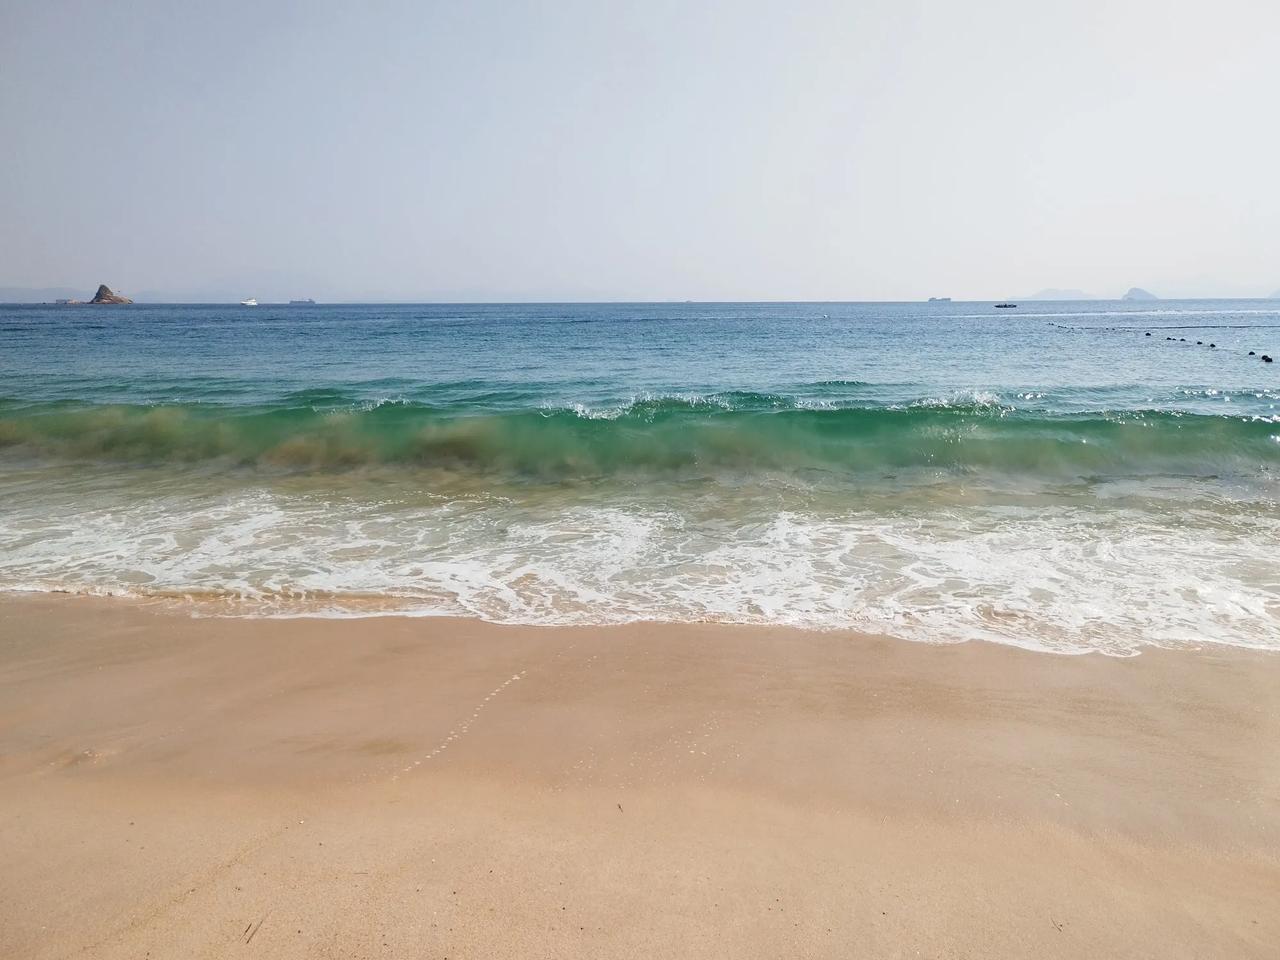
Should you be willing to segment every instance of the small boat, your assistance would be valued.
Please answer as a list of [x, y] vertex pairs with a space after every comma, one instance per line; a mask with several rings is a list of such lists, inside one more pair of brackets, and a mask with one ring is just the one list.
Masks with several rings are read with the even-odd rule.
[[258, 306], [258, 301], [253, 297], [240, 301], [240, 305], [245, 306]]
[[1016, 308], [1018, 304], [1009, 302], [1002, 302], [994, 304], [995, 308], [1005, 309], [1012, 308]]

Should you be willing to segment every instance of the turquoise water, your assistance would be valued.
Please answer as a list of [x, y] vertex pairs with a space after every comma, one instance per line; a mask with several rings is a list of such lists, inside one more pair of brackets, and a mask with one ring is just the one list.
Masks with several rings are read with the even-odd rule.
[[1280, 648], [1280, 367], [1259, 357], [1280, 354], [1280, 303], [1272, 301], [1028, 304], [1009, 312], [984, 304], [773, 304], [0, 307], [0, 588], [194, 597], [204, 608], [247, 615], [465, 614], [502, 622], [601, 623], [641, 619], [730, 621], [864, 629], [933, 642], [984, 639], [1068, 652], [1214, 643]]

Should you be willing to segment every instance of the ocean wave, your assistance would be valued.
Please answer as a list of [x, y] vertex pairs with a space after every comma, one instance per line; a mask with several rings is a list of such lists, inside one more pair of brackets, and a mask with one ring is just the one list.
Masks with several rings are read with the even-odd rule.
[[614, 407], [575, 406], [512, 411], [466, 412], [395, 397], [356, 403], [334, 392], [323, 396], [343, 406], [317, 406], [318, 391], [275, 406], [228, 408], [198, 404], [85, 406], [66, 403], [0, 408], [0, 455], [10, 458], [80, 462], [223, 465], [289, 471], [339, 470], [367, 466], [430, 468], [553, 479], [653, 472], [713, 473], [726, 470], [821, 471], [844, 475], [881, 474], [897, 470], [998, 471], [1046, 476], [1247, 474], [1271, 478], [1280, 467], [1275, 413], [1239, 410], [1229, 416], [1148, 410], [1071, 414], [1022, 409], [991, 391], [965, 391], [898, 406], [845, 406], [768, 394], [736, 393], [701, 396], [644, 396]]

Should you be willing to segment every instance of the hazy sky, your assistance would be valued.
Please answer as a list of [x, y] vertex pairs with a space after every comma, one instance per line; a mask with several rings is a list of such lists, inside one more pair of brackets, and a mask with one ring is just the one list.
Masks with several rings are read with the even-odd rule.
[[328, 2], [0, 1], [0, 285], [97, 285], [184, 298], [463, 299], [894, 299], [1022, 296], [1051, 285], [1115, 296], [1134, 284], [1164, 295], [1265, 295], [1280, 287], [1280, 9], [1277, 0], [985, 0], [529, 2]]

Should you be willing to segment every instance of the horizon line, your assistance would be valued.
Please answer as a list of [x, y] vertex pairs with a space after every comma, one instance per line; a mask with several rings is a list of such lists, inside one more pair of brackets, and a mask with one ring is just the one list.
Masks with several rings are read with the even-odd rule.
[[[1161, 297], [1130, 299], [1123, 296], [1058, 298], [1022, 297], [878, 299], [791, 299], [783, 298], [727, 299], [666, 298], [644, 299], [615, 298], [601, 299], [340, 299], [294, 302], [287, 300], [259, 300], [257, 306], [388, 305], [413, 306], [489, 305], [494, 306], [547, 305], [677, 305], [692, 304], [715, 305], [748, 304], [840, 304], [851, 305], [943, 303], [978, 304], [1016, 301], [1038, 303], [1137, 303], [1212, 301], [1280, 301], [1280, 296], [1217, 296]], [[0, 301], [3, 306], [127, 306], [132, 305], [243, 306], [240, 300], [158, 300], [146, 299], [127, 304], [59, 303], [55, 300], [28, 300]]]

